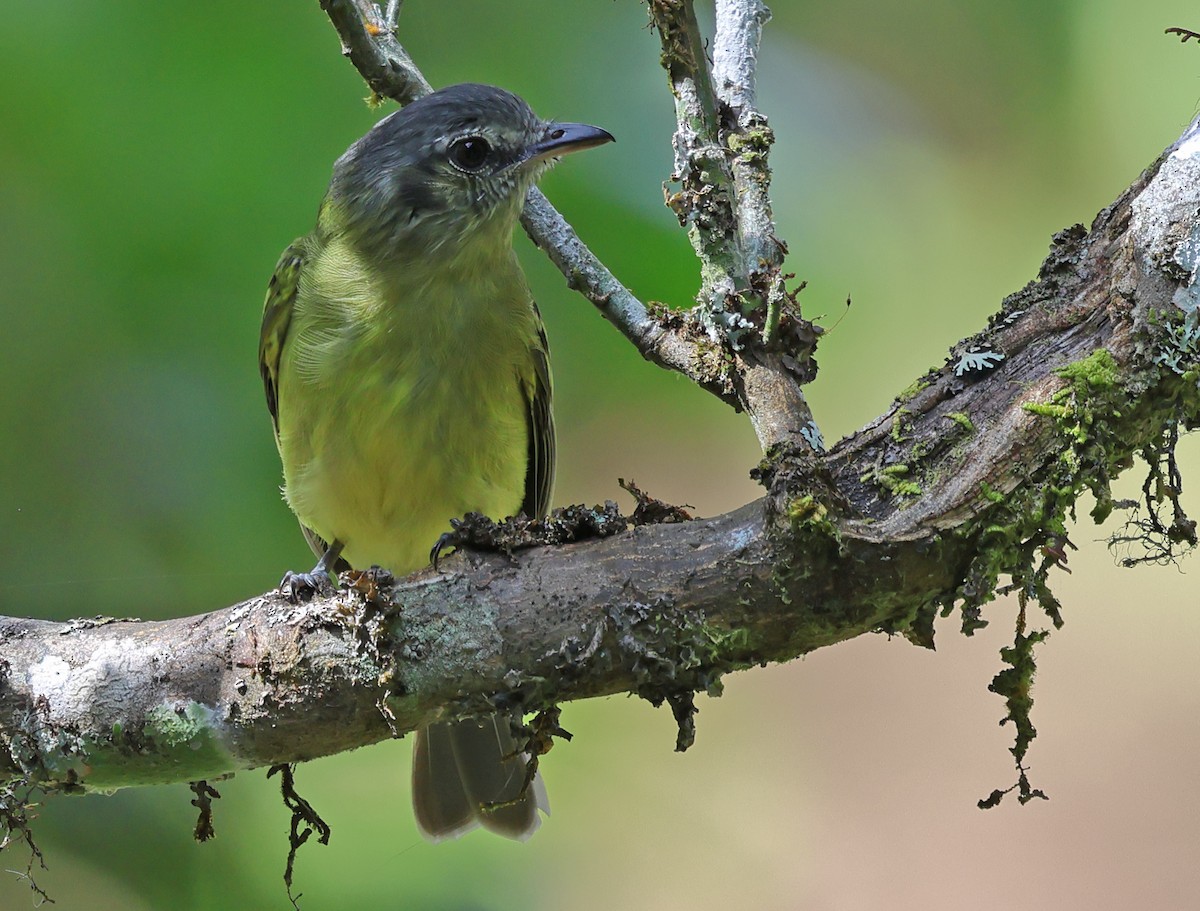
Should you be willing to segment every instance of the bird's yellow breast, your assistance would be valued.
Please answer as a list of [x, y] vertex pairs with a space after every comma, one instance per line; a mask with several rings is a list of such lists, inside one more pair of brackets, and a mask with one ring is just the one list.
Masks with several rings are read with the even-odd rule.
[[301, 522], [327, 540], [344, 542], [343, 556], [356, 568], [380, 565], [400, 574], [421, 567], [451, 519], [473, 510], [499, 518], [518, 512], [523, 499], [528, 447], [527, 406], [522, 384], [533, 372], [531, 345], [536, 341], [536, 322], [522, 275], [511, 252], [489, 268], [468, 276], [413, 270], [385, 273], [367, 268], [348, 246], [333, 241], [312, 258], [301, 277], [293, 320], [281, 358], [279, 388], [279, 446], [284, 468], [285, 496]]

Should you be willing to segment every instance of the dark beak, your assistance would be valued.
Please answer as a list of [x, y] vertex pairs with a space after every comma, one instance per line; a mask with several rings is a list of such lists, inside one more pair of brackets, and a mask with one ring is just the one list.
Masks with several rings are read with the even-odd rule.
[[604, 129], [581, 123], [557, 123], [553, 122], [546, 125], [542, 138], [528, 149], [527, 160], [542, 160], [593, 147], [615, 141], [614, 137]]

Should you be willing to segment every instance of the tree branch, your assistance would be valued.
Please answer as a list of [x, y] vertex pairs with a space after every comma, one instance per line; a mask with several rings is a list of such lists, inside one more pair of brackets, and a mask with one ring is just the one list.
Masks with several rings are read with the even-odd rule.
[[416, 67], [393, 33], [394, 23], [381, 13], [377, 5], [369, 0], [321, 0], [321, 7], [329, 17], [342, 41], [342, 53], [349, 59], [376, 95], [391, 98], [404, 106], [434, 90]]
[[[273, 593], [199, 617], [148, 623], [105, 620], [64, 623], [8, 619], [0, 624], [6, 678], [0, 693], [0, 777], [20, 777], [48, 788], [74, 791], [214, 778], [232, 771], [314, 758], [406, 733], [445, 715], [473, 714], [501, 707], [534, 711], [561, 701], [629, 691], [655, 701], [689, 699], [694, 690], [716, 690], [723, 671], [789, 658], [888, 623], [890, 597], [922, 597], [953, 584], [949, 561], [932, 551], [873, 574], [873, 592], [843, 587], [838, 573], [797, 576], [783, 583], [777, 575], [788, 542], [773, 536], [761, 502], [712, 520], [646, 527], [600, 541], [529, 550], [517, 558], [475, 554], [452, 559], [444, 576], [429, 571], [376, 590], [372, 582], [296, 607]], [[856, 559], [874, 562], [875, 544], [845, 543]]]
[[[816, 375], [808, 363], [818, 334], [802, 318], [794, 295], [788, 294], [781, 265], [786, 247], [776, 236], [770, 208], [768, 154], [774, 138], [766, 119], [754, 106], [754, 80], [761, 29], [770, 14], [758, 0], [724, 0], [716, 7], [717, 88], [691, 0], [652, 0], [648, 6], [651, 21], [661, 38], [662, 59], [676, 102], [677, 129], [673, 137], [674, 169], [671, 178], [681, 189], [667, 195], [667, 203], [685, 229], [700, 261], [701, 281], [697, 311], [690, 315], [714, 342], [720, 342], [731, 365], [738, 402], [747, 410], [764, 451], [779, 446], [820, 449], [820, 434], [800, 386]], [[781, 345], [780, 322], [786, 305], [790, 306], [787, 346]]]
[[[885, 414], [823, 455], [785, 435], [759, 471], [768, 496], [727, 515], [679, 524], [645, 526], [598, 540], [520, 550], [511, 556], [468, 553], [448, 561], [444, 575], [427, 571], [393, 583], [368, 575], [345, 577], [338, 593], [301, 607], [270, 594], [199, 617], [149, 623], [101, 619], [60, 623], [0, 617], [0, 779], [68, 791], [217, 778], [232, 771], [314, 758], [405, 733], [433, 720], [502, 708], [536, 710], [565, 701], [619, 691], [671, 703], [682, 726], [693, 691], [718, 689], [721, 674], [768, 661], [782, 661], [874, 629], [900, 633], [928, 645], [934, 612], [959, 607], [968, 628], [1005, 574], [1024, 602], [1035, 599], [1058, 622], [1047, 574], [1064, 560], [1068, 520], [1084, 490], [1095, 495], [1098, 522], [1116, 508], [1108, 484], [1141, 453], [1163, 485], [1147, 484], [1144, 506], [1179, 505], [1172, 448], [1179, 431], [1200, 422], [1200, 125], [1199, 121], [1086, 230], [1078, 226], [1059, 233], [1036, 281], [1008, 298], [986, 329], [955, 347], [945, 366], [916, 381]], [[661, 362], [700, 371], [704, 347], [679, 316], [651, 316], [593, 262], [578, 283], [604, 299], [610, 317]], [[324, 0], [352, 59], [375, 74], [374, 90], [410, 98], [428, 89], [366, 4]], [[756, 3], [719, 4], [716, 105], [727, 104], [740, 130], [756, 129], [752, 76], [723, 61], [758, 43]], [[1195, 542], [1195, 526], [1178, 511], [1170, 523], [1147, 523], [1167, 548]], [[551, 244], [569, 270], [587, 259], [560, 224]], [[738, 384], [749, 384], [751, 360], [773, 356], [767, 345], [737, 359]], [[760, 164], [747, 159], [731, 171], [738, 199]], [[609, 527], [614, 517], [575, 510], [579, 529]], [[741, 217], [762, 227], [771, 214], [764, 194]], [[530, 219], [544, 231], [548, 221], [535, 198]], [[751, 15], [722, 26], [734, 8]], [[703, 120], [705, 88], [696, 85]], [[733, 398], [754, 400], [741, 386]]]
[[985, 347], [1006, 357], [976, 378], [958, 374], [956, 357], [920, 382], [921, 389], [823, 458], [780, 459], [762, 469], [770, 496], [716, 519], [634, 529], [602, 540], [523, 550], [514, 556], [469, 554], [449, 560], [445, 575], [428, 571], [390, 585], [369, 579], [305, 606], [290, 606], [273, 593], [203, 616], [165, 622], [0, 620], [0, 768], [2, 775], [68, 791], [214, 778], [231, 771], [313, 758], [408, 732], [434, 719], [503, 707], [536, 710], [557, 702], [623, 691], [677, 703], [696, 690], [714, 690], [727, 671], [787, 659], [870, 630], [899, 631], [922, 641], [935, 609], [986, 602], [1000, 573], [1032, 579], [1058, 562], [1067, 513], [1085, 488], [1111, 509], [1106, 484], [1140, 452], [1159, 452], [1168, 430], [1200, 422], [1197, 244], [1200, 233], [1200, 121], [1086, 232], [1079, 227], [1060, 234], [1036, 281], [1009, 299], [987, 330], [955, 350]]
[[785, 247], [776, 235], [769, 192], [771, 176], [767, 155], [775, 139], [766, 118], [756, 107], [756, 70], [763, 26], [770, 20], [770, 10], [759, 0], [717, 0], [713, 66], [717, 94], [731, 115], [730, 135], [727, 144], [735, 154], [731, 162], [735, 190], [737, 231], [749, 286], [765, 289], [765, 301], [769, 310], [764, 332], [766, 341], [769, 345], [778, 331], [782, 305], [788, 299], [781, 272]]

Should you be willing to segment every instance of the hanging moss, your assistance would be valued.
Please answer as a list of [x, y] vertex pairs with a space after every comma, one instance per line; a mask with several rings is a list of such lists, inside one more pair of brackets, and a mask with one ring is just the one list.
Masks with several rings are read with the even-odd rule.
[[[1163, 442], [1172, 421], [1163, 422], [1164, 411], [1196, 416], [1200, 402], [1195, 382], [1186, 382], [1186, 371], [1150, 370], [1132, 380], [1124, 375], [1109, 350], [1102, 349], [1055, 372], [1065, 383], [1047, 401], [1027, 403], [1024, 410], [1050, 421], [1065, 443], [1057, 457], [1009, 495], [986, 486], [982, 494], [992, 505], [984, 521], [958, 530], [956, 534], [974, 537], [977, 551], [953, 599], [946, 601], [944, 615], [958, 605], [964, 633], [969, 634], [985, 625], [980, 608], [999, 594], [1016, 592], [1022, 607], [1013, 644], [1000, 652], [1005, 666], [993, 680], [990, 689], [1005, 698], [1007, 713], [1002, 723], [1012, 723], [1016, 733], [1012, 751], [1018, 771], [1018, 783], [980, 802], [980, 807], [995, 806], [1005, 794], [1016, 789], [1022, 802], [1045, 795], [1030, 786], [1023, 761], [1036, 732], [1030, 718], [1036, 647], [1048, 637], [1049, 629], [1025, 632], [1025, 605], [1036, 603], [1055, 629], [1063, 624], [1061, 604], [1048, 585], [1050, 571], [1067, 563], [1068, 521], [1075, 519], [1075, 504], [1085, 490], [1093, 494], [1097, 504], [1090, 516], [1101, 523], [1115, 508], [1109, 482], [1122, 470], [1130, 466], [1136, 453], [1153, 452], [1155, 466], [1164, 447], [1173, 453], [1173, 439]], [[999, 586], [1002, 575], [1011, 578], [1009, 585]], [[1179, 520], [1172, 527], [1187, 530], [1188, 526]]]

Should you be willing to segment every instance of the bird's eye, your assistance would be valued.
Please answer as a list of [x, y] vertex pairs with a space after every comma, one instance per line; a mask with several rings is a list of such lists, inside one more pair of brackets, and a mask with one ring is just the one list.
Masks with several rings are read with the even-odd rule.
[[491, 150], [490, 144], [483, 137], [473, 136], [457, 140], [449, 147], [449, 156], [451, 163], [461, 170], [471, 172], [479, 170], [485, 163]]

